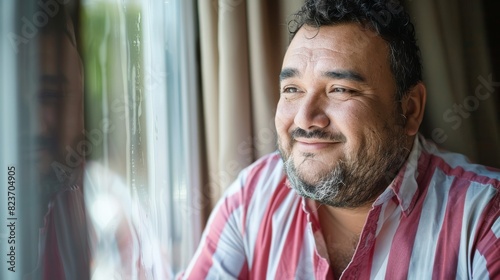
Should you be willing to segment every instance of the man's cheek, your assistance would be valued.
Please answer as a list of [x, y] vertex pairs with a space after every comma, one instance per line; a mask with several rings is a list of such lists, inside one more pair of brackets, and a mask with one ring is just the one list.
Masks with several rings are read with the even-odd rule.
[[287, 119], [287, 118], [280, 113], [278, 112], [275, 117], [275, 123], [276, 129], [278, 134], [282, 134], [284, 130], [285, 131], [286, 131], [286, 127], [288, 122]]

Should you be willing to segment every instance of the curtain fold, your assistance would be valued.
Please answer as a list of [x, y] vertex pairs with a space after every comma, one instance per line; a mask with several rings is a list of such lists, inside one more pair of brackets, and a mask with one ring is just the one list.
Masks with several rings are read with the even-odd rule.
[[408, 1], [408, 7], [416, 28], [418, 40], [422, 53], [424, 72], [424, 80], [428, 92], [426, 113], [422, 130], [426, 135], [444, 148], [465, 154], [473, 161], [492, 166], [500, 167], [500, 141], [499, 122], [496, 116], [495, 100], [497, 89], [492, 78], [492, 69], [487, 45], [483, 12], [481, 2], [476, 2], [441, 0], [424, 0], [416, 2]]
[[219, 149], [218, 162], [220, 183], [222, 188], [231, 183], [238, 171], [253, 161], [252, 150], [239, 149], [239, 145], [252, 135], [251, 94], [251, 87], [249, 77], [249, 59], [247, 9], [245, 1], [220, 1], [218, 18], [219, 84], [219, 141]]
[[280, 34], [281, 28], [274, 15], [279, 15], [280, 3], [276, 1], [267, 2], [261, 1], [248, 1], [249, 43], [250, 71], [250, 82], [252, 106], [252, 142], [248, 138], [246, 144], [247, 148], [252, 143], [253, 153], [253, 157], [256, 159], [273, 150], [275, 145], [274, 120], [275, 109], [279, 96], [278, 74], [281, 68], [282, 47], [283, 43], [280, 40]]
[[212, 5], [214, 1], [208, 1], [198, 0], [198, 9], [199, 13], [198, 17], [199, 23], [200, 43], [200, 64], [202, 85], [203, 121], [205, 135], [202, 141], [204, 145], [206, 157], [206, 171], [205, 184], [201, 184], [200, 197], [200, 204], [205, 205], [208, 213], [210, 211], [211, 197], [215, 197], [215, 193], [219, 188], [216, 181], [218, 170], [218, 161], [219, 147], [218, 143], [219, 125], [219, 97], [217, 93], [219, 92], [218, 71], [219, 65], [218, 38], [217, 9]]

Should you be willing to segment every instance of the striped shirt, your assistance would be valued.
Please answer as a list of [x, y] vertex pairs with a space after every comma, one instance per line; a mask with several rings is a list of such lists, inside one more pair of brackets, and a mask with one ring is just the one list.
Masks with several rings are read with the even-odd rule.
[[[469, 163], [464, 156], [438, 150], [435, 145], [418, 136], [407, 161], [393, 181], [374, 203], [369, 213], [352, 260], [342, 274], [341, 279], [500, 279], [500, 171]], [[194, 257], [183, 275], [183, 279], [332, 279], [326, 246], [318, 218], [316, 202], [298, 196], [288, 185], [280, 156], [275, 153], [262, 158], [241, 172], [238, 178], [228, 189], [213, 211]]]

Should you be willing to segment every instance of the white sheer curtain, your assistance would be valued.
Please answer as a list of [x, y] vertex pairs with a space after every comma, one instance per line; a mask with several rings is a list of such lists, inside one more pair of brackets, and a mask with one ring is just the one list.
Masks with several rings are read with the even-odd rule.
[[[105, 123], [109, 129], [103, 132], [102, 148], [90, 157], [87, 166], [90, 180], [86, 182], [86, 201], [95, 230], [95, 250], [96, 266], [93, 270], [95, 277], [110, 277], [117, 273], [132, 278], [142, 274], [155, 279], [163, 279], [167, 270], [176, 273], [188, 264], [201, 231], [200, 226], [199, 208], [194, 197], [200, 183], [198, 141], [197, 72], [196, 66], [194, 8], [192, 1], [100, 1], [88, 0], [83, 3], [83, 20], [86, 74], [86, 103], [88, 118], [87, 128], [97, 130]], [[124, 249], [118, 238], [125, 238], [129, 242]], [[132, 265], [138, 260], [144, 266], [138, 269]], [[128, 256], [129, 260], [123, 258], [124, 251]], [[117, 219], [125, 222], [116, 224]], [[113, 213], [107, 216], [102, 213]]]

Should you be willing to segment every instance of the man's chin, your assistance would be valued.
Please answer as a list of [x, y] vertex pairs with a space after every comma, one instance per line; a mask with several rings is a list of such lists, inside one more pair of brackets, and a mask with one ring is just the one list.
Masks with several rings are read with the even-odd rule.
[[307, 185], [311, 187], [315, 187], [322, 183], [332, 172], [336, 167], [325, 168], [323, 164], [308, 163], [304, 163], [298, 166], [294, 162], [292, 167], [289, 161], [286, 167], [287, 177], [293, 177], [295, 181], [299, 181], [303, 184]]
[[298, 163], [294, 160], [294, 170], [298, 177], [302, 179], [306, 183], [312, 185], [318, 184], [321, 180], [330, 174], [338, 166], [332, 165], [334, 166], [329, 166], [323, 162], [316, 160], [304, 159]]
[[296, 177], [303, 183], [313, 187], [318, 185], [320, 182], [319, 175], [312, 172], [304, 172], [306, 173], [297, 170], [295, 174]]

